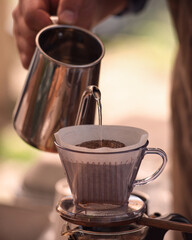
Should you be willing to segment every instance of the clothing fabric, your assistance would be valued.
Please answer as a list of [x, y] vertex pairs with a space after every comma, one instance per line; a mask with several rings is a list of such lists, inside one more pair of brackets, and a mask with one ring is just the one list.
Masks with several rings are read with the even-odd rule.
[[[171, 98], [171, 109], [172, 115], [171, 119], [172, 123], [172, 151], [173, 173], [173, 187], [174, 207], [174, 211], [183, 215], [192, 221], [192, 149], [192, 0], [167, 0], [168, 5], [175, 29], [178, 40], [178, 52], [173, 72]], [[128, 2], [130, 7], [129, 12], [138, 12], [143, 9], [147, 2], [146, 0], [133, 0]]]
[[141, 11], [145, 7], [147, 2], [149, 1], [147, 0], [128, 0], [129, 2], [129, 7], [130, 5], [129, 10], [130, 12], [137, 13]]
[[173, 183], [175, 212], [178, 212], [187, 217], [192, 221], [192, 146], [192, 0], [168, 0], [170, 11], [172, 15], [176, 31], [177, 32], [179, 49], [173, 73], [172, 84], [171, 102], [172, 116], [173, 144]]
[[117, 14], [117, 16], [121, 16], [126, 14], [129, 13], [134, 13], [134, 14], [138, 13], [142, 10], [143, 10], [146, 5], [146, 3], [149, 1], [147, 0], [127, 0], [127, 5], [121, 12]]

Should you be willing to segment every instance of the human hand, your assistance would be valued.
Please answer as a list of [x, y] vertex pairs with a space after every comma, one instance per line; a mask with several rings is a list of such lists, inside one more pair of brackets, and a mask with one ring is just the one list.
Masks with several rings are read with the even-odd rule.
[[61, 0], [37, 0], [33, 1], [29, 0], [19, 0], [18, 4], [14, 10], [12, 16], [13, 14], [14, 25], [13, 29], [16, 41], [17, 47], [19, 51], [21, 61], [23, 65], [26, 70], [28, 68], [35, 49], [35, 39], [36, 35], [42, 28], [52, 24], [50, 17], [52, 15], [57, 15], [59, 20], [59, 24], [64, 24], [77, 25], [86, 29], [90, 29], [100, 22], [102, 20], [110, 15], [115, 14], [122, 10], [127, 4], [127, 0]]

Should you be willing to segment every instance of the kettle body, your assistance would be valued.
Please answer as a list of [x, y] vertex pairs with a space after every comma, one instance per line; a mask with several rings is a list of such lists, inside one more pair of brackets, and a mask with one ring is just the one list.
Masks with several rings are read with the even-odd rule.
[[[22, 139], [31, 145], [41, 150], [51, 152], [57, 152], [54, 143], [54, 138], [53, 134], [62, 127], [75, 125], [76, 117], [80, 103], [81, 97], [85, 89], [90, 85], [94, 85], [98, 86], [99, 82], [100, 64], [104, 54], [104, 46], [98, 37], [92, 33], [84, 29], [75, 26], [55, 25], [50, 25], [39, 32], [36, 38], [36, 48], [29, 70], [23, 91], [14, 111], [13, 124], [16, 131]], [[88, 102], [83, 124], [93, 124], [95, 113], [95, 101], [93, 99]]]

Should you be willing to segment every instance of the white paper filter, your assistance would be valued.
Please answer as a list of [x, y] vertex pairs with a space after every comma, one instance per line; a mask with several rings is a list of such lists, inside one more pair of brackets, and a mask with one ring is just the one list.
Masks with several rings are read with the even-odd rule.
[[[122, 150], [124, 151], [128, 150], [135, 149], [144, 145], [148, 138], [148, 134], [145, 130], [138, 128], [127, 126], [101, 125], [103, 126], [95, 125], [81, 125], [75, 126], [67, 127], [60, 129], [55, 135], [56, 142], [62, 147], [63, 147], [78, 151], [93, 152], [118, 152]], [[109, 140], [113, 140], [121, 142], [126, 146], [120, 149], [116, 148], [107, 148], [105, 147], [97, 149], [91, 149], [80, 147], [75, 145], [88, 141], [95, 140], [103, 140], [101, 139]]]

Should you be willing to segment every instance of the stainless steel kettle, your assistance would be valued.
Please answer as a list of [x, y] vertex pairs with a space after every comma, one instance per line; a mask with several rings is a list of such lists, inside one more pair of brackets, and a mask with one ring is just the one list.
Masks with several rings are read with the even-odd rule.
[[[79, 27], [53, 24], [40, 31], [36, 38], [36, 50], [33, 57], [23, 91], [15, 109], [13, 123], [15, 129], [21, 138], [29, 144], [43, 151], [56, 152], [53, 134], [61, 128], [67, 126], [75, 125], [75, 122], [82, 94], [89, 85], [94, 85], [98, 86], [101, 61], [104, 55], [104, 46], [98, 37], [92, 33]], [[91, 124], [94, 122], [95, 110], [95, 101], [91, 100], [86, 105], [86, 112], [84, 116], [82, 124]]]

